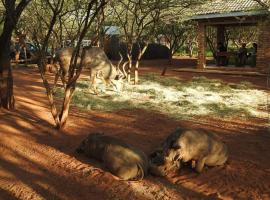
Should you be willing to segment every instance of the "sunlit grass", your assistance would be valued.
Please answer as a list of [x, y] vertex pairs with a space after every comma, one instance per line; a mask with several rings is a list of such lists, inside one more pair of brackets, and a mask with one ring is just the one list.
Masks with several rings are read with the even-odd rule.
[[[176, 78], [163, 77], [153, 74], [148, 74], [141, 77], [139, 85], [133, 85], [125, 84], [122, 92], [116, 92], [110, 89], [97, 95], [90, 94], [88, 90], [88, 81], [83, 81], [79, 82], [73, 97], [72, 104], [84, 109], [92, 110], [113, 111], [124, 109], [135, 109], [137, 108], [151, 110], [162, 113], [174, 118], [181, 119], [191, 118], [195, 116], [208, 116], [220, 118], [246, 118], [253, 117], [266, 118], [267, 114], [266, 110], [267, 92], [255, 89], [251, 83], [247, 82], [243, 82], [239, 84], [229, 84], [217, 79], [208, 79], [204, 77], [196, 77], [189, 81], [181, 81]], [[63, 90], [58, 90], [58, 95], [62, 94]], [[97, 88], [103, 88], [99, 84]]]

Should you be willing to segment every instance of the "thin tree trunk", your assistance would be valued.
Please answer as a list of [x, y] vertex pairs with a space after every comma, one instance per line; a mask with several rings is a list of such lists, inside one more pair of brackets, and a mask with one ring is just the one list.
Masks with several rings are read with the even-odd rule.
[[131, 81], [131, 76], [132, 62], [132, 55], [128, 53], [127, 55], [129, 62], [127, 74], [127, 80], [129, 84]]
[[55, 121], [56, 126], [57, 128], [60, 124], [60, 120], [58, 112], [54, 101], [53, 92], [45, 76], [45, 74], [44, 70], [46, 67], [46, 59], [45, 55], [41, 55], [40, 62], [38, 63], [41, 76], [43, 83], [45, 87], [46, 91], [50, 106], [52, 115]]
[[171, 52], [170, 54], [169, 57], [170, 55], [169, 60], [169, 65], [172, 65], [173, 63], [173, 54]]
[[143, 48], [142, 50], [139, 45], [139, 50], [140, 48], [139, 54], [137, 59], [136, 61], [135, 70], [134, 74], [135, 72], [134, 76], [135, 74], [134, 83], [135, 85], [138, 84], [139, 80], [139, 67], [140, 61], [146, 50], [148, 46], [148, 44], [146, 44]]
[[134, 83], [135, 85], [138, 84], [139, 80], [139, 71], [138, 73], [140, 61], [138, 60], [137, 59], [135, 66], [135, 74]]
[[[168, 65], [165, 65], [162, 71], [161, 76], [165, 76], [166, 72], [168, 68]], [[173, 53], [171, 49], [170, 51], [170, 56], [169, 61], [169, 65], [172, 65], [172, 61]]]
[[27, 55], [27, 51], [26, 46], [23, 47], [25, 60], [25, 65], [27, 65], [28, 61]]
[[65, 91], [65, 97], [63, 103], [62, 110], [60, 116], [60, 124], [56, 127], [59, 129], [63, 129], [65, 127], [68, 117], [70, 105], [72, 96], [74, 91], [74, 87], [72, 86], [67, 85], [67, 87]]
[[193, 49], [192, 44], [189, 48], [189, 57], [192, 58], [193, 56]]
[[161, 76], [165, 76], [168, 66], [166, 65], [163, 69], [162, 74], [161, 72]]
[[16, 67], [19, 63], [20, 57], [20, 51], [16, 51], [15, 54], [15, 59]]

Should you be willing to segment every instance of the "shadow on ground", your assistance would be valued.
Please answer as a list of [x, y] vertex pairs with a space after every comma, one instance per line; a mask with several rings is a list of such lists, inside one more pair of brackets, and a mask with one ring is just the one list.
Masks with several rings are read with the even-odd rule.
[[[26, 72], [19, 70], [15, 72], [17, 108], [16, 112], [0, 111], [0, 125], [1, 129], [0, 148], [0, 198], [5, 199], [81, 199], [130, 199], [223, 199], [227, 198], [236, 199], [251, 199], [268, 198], [270, 189], [270, 154], [269, 150], [270, 139], [263, 121], [255, 119], [248, 121], [224, 121], [207, 118], [199, 118], [192, 121], [177, 121], [169, 119], [164, 115], [154, 112], [142, 110], [123, 110], [113, 113], [106, 113], [90, 111], [85, 112], [72, 108], [67, 128], [63, 131], [55, 130], [45, 94], [38, 75], [32, 69]], [[76, 148], [88, 133], [99, 131], [118, 137], [149, 154], [176, 126], [203, 128], [217, 132], [223, 141], [229, 146], [230, 154], [229, 163], [223, 167], [206, 169], [200, 176], [188, 169], [181, 170], [177, 174], [164, 178], [149, 176], [141, 182], [128, 182], [117, 180], [109, 173], [101, 169], [102, 164], [75, 153]]]

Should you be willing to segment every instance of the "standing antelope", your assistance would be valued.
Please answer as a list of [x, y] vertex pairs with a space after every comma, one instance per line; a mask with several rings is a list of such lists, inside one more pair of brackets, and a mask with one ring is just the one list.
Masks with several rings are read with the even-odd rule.
[[[108, 58], [102, 48], [96, 47], [86, 47], [84, 50], [84, 55], [82, 59], [82, 52], [80, 52], [80, 55], [77, 61], [77, 64], [82, 64], [82, 68], [90, 68], [90, 84], [89, 88], [93, 90], [97, 95], [96, 82], [96, 77], [101, 77], [101, 78], [106, 86], [112, 84], [118, 92], [121, 89], [119, 84], [123, 78], [123, 73], [119, 69], [119, 67], [115, 67]], [[64, 48], [59, 50], [56, 54], [54, 58], [54, 62], [58, 69], [55, 78], [54, 86], [55, 86], [60, 76], [65, 87], [67, 81], [69, 70], [70, 63], [73, 51], [76, 50], [71, 47], [69, 48]], [[118, 65], [120, 65], [121, 59]]]

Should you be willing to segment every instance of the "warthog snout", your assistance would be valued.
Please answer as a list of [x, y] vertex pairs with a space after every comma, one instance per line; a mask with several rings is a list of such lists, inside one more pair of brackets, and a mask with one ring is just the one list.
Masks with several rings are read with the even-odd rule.
[[84, 142], [83, 140], [78, 148], [76, 148], [76, 152], [79, 153], [84, 153], [85, 145], [86, 144], [85, 139]]
[[76, 151], [78, 153], [83, 153], [83, 150], [81, 148], [77, 148]]
[[150, 156], [149, 155], [151, 163], [155, 164], [156, 165], [160, 165], [164, 164], [164, 156], [163, 156], [161, 151], [155, 151], [157, 152], [153, 152]]
[[200, 173], [203, 169], [205, 165], [210, 166], [216, 166], [223, 165], [227, 161], [228, 157], [228, 151], [227, 147], [215, 134], [205, 130], [201, 129], [184, 129], [178, 128], [170, 134], [162, 144], [162, 149], [164, 156], [165, 162], [171, 163], [171, 165], [177, 164], [181, 162], [185, 163], [192, 161], [193, 165], [192, 165], [195, 170]]
[[170, 151], [166, 152], [166, 153], [160, 150], [158, 150], [150, 155], [150, 172], [155, 175], [160, 176], [165, 176], [170, 173], [175, 172], [179, 170], [181, 166], [181, 162], [179, 154], [178, 154], [174, 151]]

